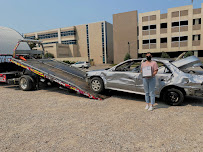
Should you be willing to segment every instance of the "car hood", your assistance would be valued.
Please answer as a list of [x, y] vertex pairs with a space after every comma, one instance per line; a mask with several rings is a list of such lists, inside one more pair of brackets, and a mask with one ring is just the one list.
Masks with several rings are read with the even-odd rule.
[[190, 67], [199, 66], [203, 66], [202, 62], [195, 56], [191, 56], [183, 59], [181, 59], [173, 62], [171, 63], [177, 67], [182, 70]]

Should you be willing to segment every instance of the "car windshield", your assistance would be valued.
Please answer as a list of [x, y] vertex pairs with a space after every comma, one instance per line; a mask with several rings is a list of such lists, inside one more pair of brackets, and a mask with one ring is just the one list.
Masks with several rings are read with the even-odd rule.
[[85, 62], [78, 62], [75, 64], [83, 64]]

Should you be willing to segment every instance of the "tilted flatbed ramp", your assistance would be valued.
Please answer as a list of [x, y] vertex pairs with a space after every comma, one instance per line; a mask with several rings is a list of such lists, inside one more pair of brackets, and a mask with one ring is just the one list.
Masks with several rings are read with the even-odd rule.
[[90, 98], [100, 100], [106, 98], [105, 96], [96, 94], [92, 91], [90, 89], [85, 79], [86, 77], [85, 75], [86, 73], [76, 68], [72, 67], [71, 67], [67, 64], [51, 59], [29, 59], [26, 61], [21, 60], [13, 58], [12, 57], [11, 62], [28, 70], [31, 71], [40, 76], [48, 79], [57, 83], [66, 88], [71, 89]]

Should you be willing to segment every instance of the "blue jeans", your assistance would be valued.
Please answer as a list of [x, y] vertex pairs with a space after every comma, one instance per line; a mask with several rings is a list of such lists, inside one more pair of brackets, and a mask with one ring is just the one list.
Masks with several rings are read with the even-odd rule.
[[145, 99], [146, 103], [150, 103], [150, 100], [152, 105], [155, 103], [155, 91], [156, 81], [155, 77], [151, 77], [153, 78], [143, 78], [144, 89], [145, 93]]

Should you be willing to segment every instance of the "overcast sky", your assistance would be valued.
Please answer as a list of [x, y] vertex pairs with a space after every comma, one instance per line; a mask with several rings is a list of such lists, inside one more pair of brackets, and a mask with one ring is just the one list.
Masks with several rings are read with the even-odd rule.
[[[125, 12], [136, 10], [140, 13], [158, 10], [161, 10], [161, 13], [166, 13], [168, 8], [177, 7], [187, 5], [192, 5], [191, 0], [0, 0], [0, 26], [10, 27], [16, 30], [20, 33], [26, 33], [39, 31], [57, 28], [77, 25], [84, 24], [101, 21], [107, 21], [111, 23], [113, 22], [112, 18], [112, 14], [120, 13]], [[201, 3], [203, 3], [203, 0], [194, 0], [193, 5], [194, 8], [201, 8]]]

